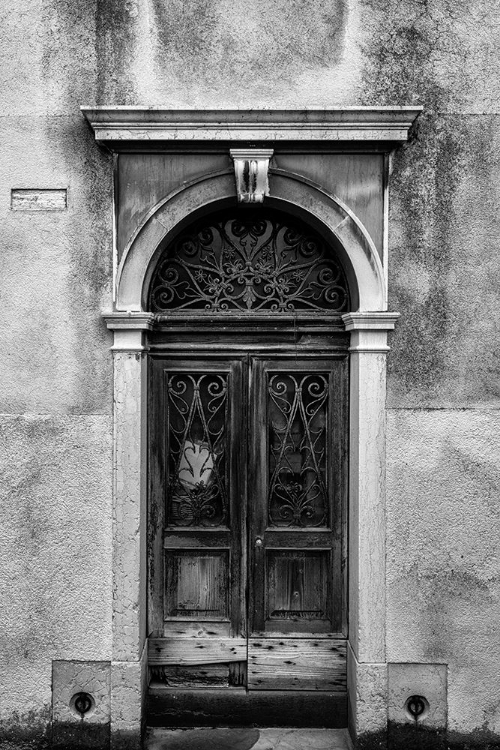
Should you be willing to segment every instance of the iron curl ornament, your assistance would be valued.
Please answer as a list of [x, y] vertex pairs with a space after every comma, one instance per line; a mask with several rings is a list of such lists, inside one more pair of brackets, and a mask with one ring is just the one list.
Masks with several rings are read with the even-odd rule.
[[328, 413], [329, 383], [327, 374], [303, 374], [283, 373], [270, 376], [268, 384], [268, 406], [270, 417], [269, 465], [270, 470], [268, 506], [270, 526], [304, 527], [318, 527], [328, 524], [328, 498], [326, 482], [327, 447], [326, 438], [326, 429]]
[[258, 313], [285, 314], [327, 312], [338, 314], [349, 309], [348, 285], [343, 270], [330, 249], [318, 233], [300, 222], [278, 214], [269, 213], [243, 216], [235, 213], [200, 223], [174, 241], [163, 253], [153, 275], [149, 297], [149, 309], [154, 313], [203, 311], [213, 314], [245, 314]]
[[167, 380], [169, 436], [168, 498], [167, 511], [169, 526], [217, 526], [226, 524], [228, 507], [226, 492], [226, 453], [227, 393], [228, 387], [227, 376], [213, 373], [174, 373]]

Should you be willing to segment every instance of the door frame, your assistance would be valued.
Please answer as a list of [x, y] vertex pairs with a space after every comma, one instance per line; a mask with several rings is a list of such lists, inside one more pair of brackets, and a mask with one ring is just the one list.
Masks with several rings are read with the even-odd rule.
[[[270, 200], [276, 205], [294, 206], [324, 226], [343, 247], [357, 294], [357, 311], [342, 315], [346, 331], [351, 332], [350, 363], [349, 576], [349, 616], [348, 669], [349, 723], [353, 736], [385, 729], [387, 722], [387, 675], [385, 651], [385, 412], [387, 333], [394, 328], [398, 313], [387, 312], [386, 274], [375, 246], [360, 221], [341, 201], [299, 176], [276, 170], [270, 181]], [[120, 696], [122, 707], [114, 720], [113, 731], [136, 731], [141, 724], [147, 686], [146, 611], [147, 522], [146, 461], [147, 332], [152, 328], [153, 315], [143, 310], [144, 293], [159, 249], [180, 222], [197, 209], [218, 208], [236, 197], [233, 174], [228, 171], [194, 181], [165, 199], [151, 211], [131, 241], [118, 270], [115, 311], [103, 314], [108, 328], [114, 331], [114, 434], [113, 575], [114, 579], [113, 622], [113, 657], [111, 673], [111, 694]]]
[[[186, 621], [180, 624], [188, 630], [181, 634], [175, 620], [164, 618], [165, 598], [164, 556], [168, 549], [172, 555], [234, 547], [232, 556], [237, 572], [231, 567], [232, 614], [228, 632], [216, 621], [203, 624], [217, 640], [234, 638], [238, 649], [243, 638], [249, 648], [247, 690], [286, 690], [279, 664], [271, 674], [252, 678], [250, 650], [259, 664], [267, 669], [267, 659], [261, 657], [261, 647], [266, 639], [307, 644], [318, 640], [324, 645], [323, 656], [311, 654], [304, 679], [310, 682], [299, 686], [300, 675], [289, 688], [303, 701], [303, 693], [311, 690], [314, 679], [321, 681], [325, 675], [325, 659], [332, 665], [328, 684], [318, 688], [317, 702], [325, 691], [333, 693], [324, 704], [324, 712], [336, 726], [345, 726], [345, 683], [347, 624], [346, 514], [347, 510], [348, 366], [347, 337], [337, 330], [330, 340], [309, 341], [297, 350], [297, 330], [276, 332], [268, 326], [257, 338], [254, 325], [247, 346], [241, 333], [227, 333], [225, 325], [215, 346], [211, 329], [206, 341], [188, 332], [176, 332], [176, 344], [169, 344], [168, 333], [161, 329], [151, 337], [149, 358], [149, 456], [148, 595], [149, 664], [153, 674], [161, 681], [161, 669], [176, 664], [174, 648], [185, 644], [192, 627]], [[227, 373], [232, 382], [229, 389], [229, 435], [238, 430], [235, 414], [242, 414], [252, 437], [248, 442], [245, 429], [225, 452], [232, 469], [229, 480], [231, 528], [220, 528], [203, 541], [204, 530], [187, 526], [169, 527], [166, 521], [164, 476], [167, 427], [165, 377], [166, 372], [170, 375], [190, 373]], [[267, 516], [268, 468], [263, 474], [255, 468], [266, 466], [268, 461], [267, 432], [259, 423], [269, 408], [266, 385], [266, 373], [313, 376], [326, 373], [332, 390], [326, 402], [328, 433], [331, 437], [328, 473], [328, 523], [301, 529], [277, 527], [269, 530], [263, 518]], [[264, 573], [254, 569], [266, 546], [266, 537], [270, 552], [311, 552], [318, 544], [324, 554], [322, 571], [328, 576], [326, 609], [332, 627], [298, 626], [279, 628], [277, 620], [256, 628], [254, 618], [255, 597]], [[157, 720], [161, 720], [162, 687], [156, 688]], [[319, 672], [315, 679], [310, 672], [310, 658], [316, 659]], [[279, 660], [279, 651], [286, 643], [272, 645], [272, 657]], [[264, 592], [260, 590], [258, 611], [264, 616]], [[179, 718], [170, 705], [167, 710], [169, 723]], [[262, 549], [255, 549], [254, 539], [261, 536]], [[210, 704], [205, 697], [203, 714], [209, 712]], [[182, 726], [190, 719], [185, 711], [182, 718]], [[176, 683], [176, 689], [186, 691], [190, 688]], [[245, 708], [250, 719], [251, 705]], [[192, 541], [186, 541], [192, 530]], [[248, 493], [248, 480], [253, 492]], [[283, 705], [282, 712], [290, 720]], [[264, 716], [259, 708], [258, 719]], [[168, 701], [170, 692], [162, 697]], [[257, 497], [251, 503], [249, 495]]]

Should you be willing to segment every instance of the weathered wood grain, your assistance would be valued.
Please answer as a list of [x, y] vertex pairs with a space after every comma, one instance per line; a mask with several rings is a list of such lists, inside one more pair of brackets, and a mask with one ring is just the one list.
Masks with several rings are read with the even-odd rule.
[[346, 690], [346, 648], [344, 640], [276, 639], [258, 639], [250, 638], [248, 646], [248, 688], [254, 690], [317, 690], [321, 691]]
[[222, 621], [218, 622], [206, 622], [184, 621], [177, 619], [172, 621], [164, 621], [162, 630], [151, 634], [150, 638], [174, 638], [178, 637], [201, 638], [209, 638], [216, 637], [229, 638], [231, 631], [231, 623]]
[[183, 638], [160, 638], [148, 640], [148, 659], [150, 666], [161, 665], [195, 665], [224, 663], [246, 661], [247, 657], [247, 644], [246, 639], [238, 638], [205, 638], [201, 639]]
[[198, 688], [215, 687], [229, 687], [229, 664], [207, 664], [205, 665], [194, 665], [157, 666], [151, 667], [151, 680], [165, 685], [171, 687]]
[[168, 550], [165, 555], [166, 571], [166, 616], [172, 617], [212, 619], [227, 617], [228, 611], [228, 585], [229, 581], [228, 566], [229, 555], [227, 551], [215, 550], [195, 552]]

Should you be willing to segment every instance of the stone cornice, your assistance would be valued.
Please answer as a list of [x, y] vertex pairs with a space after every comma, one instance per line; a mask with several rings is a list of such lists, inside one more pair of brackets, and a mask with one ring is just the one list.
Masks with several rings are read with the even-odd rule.
[[242, 141], [277, 142], [282, 141], [343, 142], [369, 141], [373, 142], [404, 143], [408, 138], [409, 130], [423, 107], [354, 107], [250, 110], [242, 109], [169, 109], [164, 107], [130, 106], [108, 106], [88, 107], [84, 106], [80, 109], [94, 131], [96, 140], [116, 150], [125, 142], [175, 142], [182, 141], [195, 142]]
[[384, 331], [393, 330], [400, 314], [396, 312], [352, 312], [342, 315], [346, 331]]

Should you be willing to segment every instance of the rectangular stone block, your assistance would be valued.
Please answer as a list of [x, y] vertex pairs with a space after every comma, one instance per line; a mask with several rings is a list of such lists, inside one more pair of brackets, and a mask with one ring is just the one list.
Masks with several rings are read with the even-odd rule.
[[[417, 724], [434, 729], [445, 729], [447, 722], [447, 665], [441, 664], [392, 663], [388, 665], [388, 717], [390, 722], [397, 724]], [[418, 718], [414, 718], [408, 709], [407, 701], [413, 696], [417, 696], [423, 698], [424, 709]]]
[[387, 725], [387, 665], [383, 663], [361, 663], [357, 661], [352, 649], [349, 644], [347, 651], [347, 674], [349, 701], [349, 728], [352, 736], [363, 738], [384, 737]]
[[11, 189], [11, 209], [18, 211], [58, 211], [67, 209], [67, 189]]
[[110, 710], [111, 664], [106, 662], [53, 661], [52, 726], [52, 746], [54, 750], [67, 750], [71, 748], [94, 748], [104, 750], [109, 747], [110, 735]]

